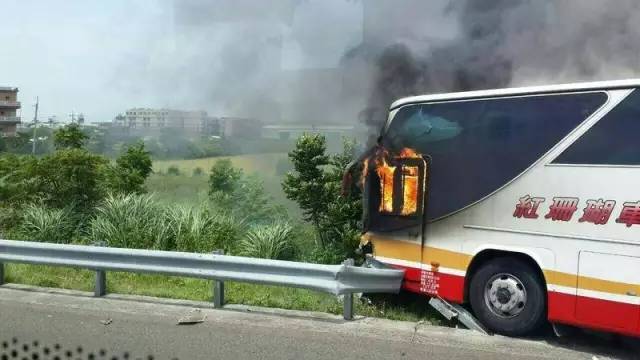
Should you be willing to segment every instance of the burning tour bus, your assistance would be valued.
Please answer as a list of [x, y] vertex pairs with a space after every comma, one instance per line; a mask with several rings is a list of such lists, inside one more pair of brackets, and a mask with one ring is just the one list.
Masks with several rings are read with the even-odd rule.
[[617, 81], [469, 92], [413, 97], [399, 100], [393, 104], [377, 145], [363, 157], [361, 182], [364, 198], [362, 249], [377, 266], [389, 266], [405, 270], [404, 289], [455, 303], [469, 303], [477, 319], [488, 328], [498, 333], [516, 336], [530, 333], [545, 322], [574, 325], [640, 337], [640, 148], [636, 140], [640, 127], [640, 80]]

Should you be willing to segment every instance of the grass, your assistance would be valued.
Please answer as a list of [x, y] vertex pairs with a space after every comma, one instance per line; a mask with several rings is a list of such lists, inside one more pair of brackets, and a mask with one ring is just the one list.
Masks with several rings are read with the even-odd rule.
[[[307, 290], [239, 283], [227, 282], [225, 286], [226, 303], [307, 311], [315, 311], [336, 314], [342, 314], [342, 303], [337, 297]], [[166, 298], [200, 301], [211, 301], [212, 287], [210, 281], [196, 279], [155, 275], [108, 272], [107, 277], [107, 293], [142, 295]], [[6, 281], [12, 283], [86, 291], [93, 291], [94, 273], [87, 270], [46, 266], [42, 265], [6, 264]], [[397, 296], [375, 296], [371, 305], [356, 300], [356, 314], [360, 315], [406, 321], [428, 321], [434, 324], [443, 324], [439, 316], [428, 306], [426, 298], [408, 294]]]
[[247, 173], [252, 173], [256, 172], [271, 176], [275, 175], [275, 168], [279, 160], [287, 157], [287, 153], [276, 153], [272, 154], [256, 154], [221, 157], [213, 157], [200, 159], [182, 160], [166, 160], [154, 161], [154, 171], [166, 172], [170, 166], [175, 166], [179, 168], [181, 172], [191, 175], [193, 170], [198, 167], [207, 172], [217, 160], [224, 159], [229, 159], [235, 167], [243, 169]]
[[[171, 203], [193, 204], [205, 201], [208, 197], [208, 174], [211, 167], [216, 161], [229, 158], [235, 167], [240, 168], [247, 174], [257, 174], [263, 182], [265, 191], [274, 198], [277, 203], [283, 205], [291, 216], [295, 218], [300, 218], [300, 211], [297, 204], [287, 199], [282, 189], [281, 184], [283, 176], [276, 173], [276, 167], [279, 160], [288, 158], [286, 153], [277, 153], [273, 154], [256, 154], [225, 157], [216, 157], [188, 160], [170, 160], [154, 161], [154, 173], [148, 179], [146, 184], [149, 191], [155, 193], [160, 201]], [[167, 169], [173, 166], [179, 169], [181, 175], [167, 175]], [[204, 171], [204, 175], [192, 175], [195, 168], [200, 168]]]

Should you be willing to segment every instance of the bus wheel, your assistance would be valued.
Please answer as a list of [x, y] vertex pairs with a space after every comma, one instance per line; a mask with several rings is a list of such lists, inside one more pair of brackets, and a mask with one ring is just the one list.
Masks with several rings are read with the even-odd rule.
[[471, 306], [477, 318], [488, 328], [497, 333], [509, 336], [520, 336], [530, 333], [538, 328], [546, 321], [546, 294], [544, 286], [535, 269], [527, 263], [511, 257], [502, 257], [490, 261], [482, 265], [472, 276], [469, 291]]

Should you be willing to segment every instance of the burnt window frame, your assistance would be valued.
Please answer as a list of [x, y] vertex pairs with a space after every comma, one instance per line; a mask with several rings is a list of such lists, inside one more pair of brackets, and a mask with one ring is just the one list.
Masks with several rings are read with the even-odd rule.
[[[542, 163], [545, 166], [565, 166], [562, 164], [554, 164], [552, 163], [559, 154], [550, 159], [547, 158], [561, 147], [565, 146], [565, 142], [578, 131], [610, 102], [611, 97], [609, 92], [614, 89], [600, 89], [570, 90], [543, 92], [536, 92], [511, 95], [480, 96], [476, 97], [445, 100], [423, 101], [411, 102], [392, 108], [386, 123], [381, 132], [380, 137], [386, 136], [393, 123], [402, 109], [409, 106], [422, 106], [442, 104], [486, 101], [512, 99], [574, 95], [587, 94], [599, 94], [604, 95], [603, 102], [596, 106], [589, 115], [580, 120], [555, 143], [553, 144], [536, 159], [520, 172], [500, 186], [480, 198], [461, 207], [433, 218], [429, 218], [428, 214], [425, 213], [424, 220], [427, 224], [442, 220], [461, 212], [481, 202], [497, 193], [517, 180], [534, 167]], [[433, 176], [430, 173], [431, 169], [429, 167], [426, 174], [429, 179]], [[428, 212], [429, 200], [427, 199], [425, 205], [425, 211]], [[583, 166], [570, 164], [566, 166]], [[428, 194], [430, 190], [428, 187], [426, 191]]]

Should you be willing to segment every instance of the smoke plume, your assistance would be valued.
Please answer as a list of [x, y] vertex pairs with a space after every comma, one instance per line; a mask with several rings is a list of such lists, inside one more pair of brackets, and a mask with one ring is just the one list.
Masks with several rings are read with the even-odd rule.
[[[450, 1], [443, 15], [458, 25], [458, 35], [447, 41], [426, 43], [402, 41], [381, 47], [373, 62], [374, 74], [366, 109], [360, 117], [370, 128], [370, 133], [375, 136], [386, 117], [385, 110], [395, 100], [401, 97], [428, 93], [462, 91], [492, 88], [581, 81], [618, 79], [637, 76], [640, 51], [640, 28], [635, 25], [640, 18], [640, 3], [633, 0], [584, 1], [580, 0], [503, 0], [483, 1]], [[396, 22], [402, 19], [389, 19]]]

